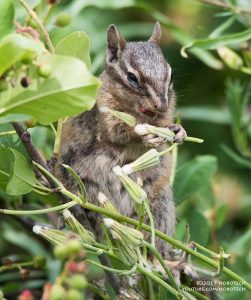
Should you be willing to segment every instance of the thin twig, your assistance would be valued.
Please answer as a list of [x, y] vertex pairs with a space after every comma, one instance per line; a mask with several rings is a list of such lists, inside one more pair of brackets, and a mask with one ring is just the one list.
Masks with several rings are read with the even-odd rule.
[[42, 21], [40, 20], [38, 16], [35, 12], [35, 11], [31, 9], [31, 8], [25, 0], [18, 0], [20, 4], [24, 7], [27, 12], [31, 17], [37, 24], [40, 30], [43, 34], [45, 38], [47, 44], [50, 52], [53, 54], [55, 53], [55, 50], [53, 45], [50, 39], [49, 35], [44, 26]]
[[251, 10], [247, 8], [238, 7], [231, 5], [227, 3], [224, 3], [220, 1], [210, 0], [196, 0], [199, 1], [201, 3], [202, 3], [218, 7], [220, 7], [227, 10], [232, 10], [236, 13], [246, 13], [251, 14]]

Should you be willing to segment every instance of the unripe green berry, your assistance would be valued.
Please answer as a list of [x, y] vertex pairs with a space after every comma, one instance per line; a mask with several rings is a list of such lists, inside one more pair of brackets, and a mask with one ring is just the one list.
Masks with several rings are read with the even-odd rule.
[[[52, 300], [61, 300], [65, 299], [66, 292], [64, 288], [60, 285], [59, 284], [55, 284], [54, 286], [53, 284], [52, 290], [51, 288], [49, 299]], [[66, 299], [68, 299], [67, 297]]]
[[56, 20], [56, 25], [60, 27], [64, 27], [69, 25], [71, 22], [71, 16], [69, 14], [65, 13], [61, 13], [60, 16], [59, 14]]
[[71, 241], [70, 239], [67, 245], [67, 249], [69, 249], [70, 253], [73, 254], [77, 254], [81, 249], [81, 245], [79, 240], [75, 239], [71, 239]]
[[88, 283], [85, 277], [84, 276], [79, 274], [80, 275], [74, 275], [67, 280], [67, 282], [71, 288], [76, 289], [80, 289], [78, 290], [85, 289], [87, 287]]
[[44, 65], [39, 65], [37, 71], [38, 69], [38, 75], [42, 77], [47, 78], [50, 76], [52, 71], [50, 65], [48, 64], [42, 64]]
[[35, 257], [34, 260], [34, 267], [37, 268], [41, 268], [45, 267], [46, 263], [46, 260], [44, 256], [40, 255], [39, 255]]
[[[83, 300], [83, 298], [81, 294], [78, 290], [74, 289], [69, 289], [66, 295], [66, 299], [69, 300]], [[52, 300], [54, 300], [53, 298]]]
[[31, 18], [27, 21], [27, 25], [37, 30], [39, 29], [39, 27], [37, 23], [38, 22], [36, 22]]
[[54, 249], [54, 253], [55, 257], [61, 260], [65, 259], [68, 255], [69, 257], [69, 251], [67, 246], [65, 245], [57, 245]]
[[8, 83], [5, 81], [0, 81], [0, 92], [2, 92], [8, 89]]

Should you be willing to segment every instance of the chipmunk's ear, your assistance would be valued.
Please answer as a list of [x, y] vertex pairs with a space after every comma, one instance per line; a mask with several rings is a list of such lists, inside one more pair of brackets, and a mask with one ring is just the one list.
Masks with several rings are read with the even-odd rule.
[[152, 35], [149, 39], [148, 41], [154, 43], [158, 45], [160, 44], [161, 34], [161, 27], [159, 22], [156, 22], [154, 28]]
[[112, 24], [111, 24], [108, 29], [107, 32], [107, 61], [111, 63], [116, 62], [121, 52], [125, 47], [126, 40], [125, 42], [125, 40], [119, 32], [116, 26]]

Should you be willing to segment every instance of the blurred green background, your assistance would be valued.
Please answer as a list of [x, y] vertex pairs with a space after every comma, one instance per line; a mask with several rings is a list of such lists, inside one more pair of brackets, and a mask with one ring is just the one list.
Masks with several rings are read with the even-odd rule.
[[[181, 56], [180, 48], [195, 39], [207, 39], [210, 33], [230, 18], [235, 18], [231, 25], [226, 28], [226, 32], [240, 32], [251, 27], [251, 13], [237, 13], [230, 7], [242, 7], [251, 11], [251, 4], [250, 0], [226, 1], [220, 3], [228, 5], [227, 9], [213, 5], [206, 5], [203, 1], [181, 0], [136, 1], [132, 0], [108, 1], [96, 0], [92, 1], [63, 0], [49, 12], [46, 26], [54, 44], [67, 35], [76, 30], [83, 30], [89, 35], [91, 42], [92, 72], [97, 75], [102, 72], [106, 42], [106, 30], [109, 24], [114, 23], [128, 41], [147, 40], [152, 33], [154, 22], [160, 19], [162, 26], [162, 36], [161, 47], [166, 58], [172, 67], [174, 74], [174, 83], [177, 96], [177, 106], [176, 117], [182, 124], [190, 136], [200, 137], [206, 141], [202, 144], [186, 143], [179, 148], [177, 171], [174, 188], [178, 217], [176, 237], [183, 241], [185, 234], [185, 223], [190, 225], [191, 239], [217, 252], [221, 246], [232, 255], [227, 265], [247, 280], [251, 281], [251, 183], [251, 158], [250, 139], [251, 133], [250, 86], [250, 75], [231, 65], [231, 56], [226, 63], [215, 49], [204, 49], [200, 56], [188, 51], [188, 59]], [[0, 215], [0, 255], [3, 259], [7, 258], [26, 260], [32, 255], [39, 254], [45, 255], [50, 263], [45, 271], [32, 270], [29, 280], [20, 281], [20, 274], [15, 272], [0, 273], [0, 286], [10, 299], [15, 299], [16, 294], [25, 287], [39, 289], [46, 281], [54, 279], [59, 271], [59, 263], [53, 259], [48, 244], [32, 234], [27, 223], [18, 218]], [[52, 152], [52, 133], [47, 127], [37, 127], [31, 131], [34, 141], [45, 157], [49, 158]], [[18, 206], [18, 200], [31, 208], [40, 207], [46, 201], [51, 204], [54, 200], [33, 195], [25, 196], [21, 199], [14, 199], [1, 191], [1, 196], [5, 206]], [[248, 39], [229, 46], [244, 60], [244, 52], [250, 51], [250, 43]], [[220, 294], [221, 299], [251, 299], [247, 292], [229, 292]], [[41, 14], [45, 16], [48, 11], [46, 1], [33, 0], [28, 2]], [[56, 19], [63, 12], [71, 17], [70, 24], [62, 28], [55, 25]], [[23, 9], [17, 5], [16, 20], [22, 23], [25, 19]], [[43, 216], [32, 219], [44, 223], [49, 221]]]

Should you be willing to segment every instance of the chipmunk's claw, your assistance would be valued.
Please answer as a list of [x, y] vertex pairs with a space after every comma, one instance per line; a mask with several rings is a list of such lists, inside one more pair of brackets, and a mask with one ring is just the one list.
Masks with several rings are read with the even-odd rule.
[[165, 142], [166, 144], [166, 139], [162, 137], [158, 137], [157, 135], [152, 134], [148, 134], [143, 136], [142, 136], [144, 144], [148, 147], [153, 147], [155, 148], [160, 146], [164, 144]]
[[172, 140], [176, 143], [181, 144], [185, 141], [184, 140], [187, 136], [187, 134], [184, 128], [179, 124], [175, 124], [168, 126], [169, 130], [175, 133], [174, 140]]

